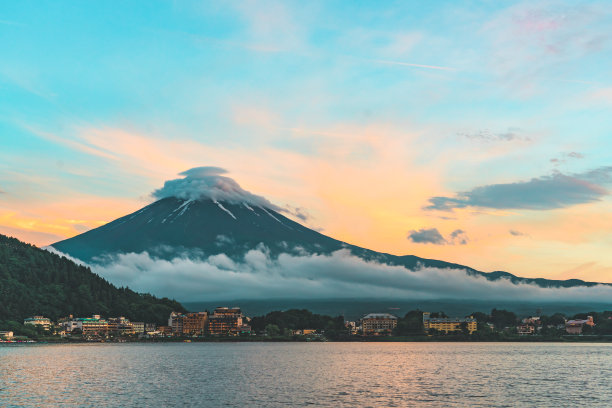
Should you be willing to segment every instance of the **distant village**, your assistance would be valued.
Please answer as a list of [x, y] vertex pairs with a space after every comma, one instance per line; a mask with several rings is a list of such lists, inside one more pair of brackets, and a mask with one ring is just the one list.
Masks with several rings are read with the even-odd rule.
[[[124, 317], [116, 317], [102, 318], [99, 314], [88, 317], [75, 317], [71, 315], [54, 321], [44, 316], [35, 316], [24, 319], [23, 325], [34, 328], [43, 335], [69, 340], [74, 339], [90, 341], [164, 340], [169, 339], [190, 341], [190, 339], [248, 337], [259, 337], [263, 338], [280, 337], [309, 340], [327, 340], [326, 330], [303, 326], [299, 328], [279, 330], [278, 326], [269, 323], [263, 330], [252, 330], [251, 319], [243, 314], [240, 307], [217, 307], [213, 312], [171, 313], [166, 326], [152, 323], [131, 321]], [[480, 330], [490, 333], [501, 332], [519, 336], [537, 336], [545, 329], [554, 330], [565, 335], [581, 336], [586, 329], [592, 329], [596, 324], [592, 315], [583, 319], [559, 320], [545, 323], [539, 316], [524, 317], [514, 325], [499, 327], [492, 323], [481, 323], [473, 316], [461, 318], [447, 317], [442, 313], [416, 312], [417, 317], [422, 315], [418, 328], [413, 334], [427, 335], [431, 337], [457, 334], [472, 336]], [[398, 323], [403, 319], [389, 313], [368, 313], [357, 321], [344, 321], [343, 338], [370, 338], [378, 336], [400, 336]], [[28, 337], [17, 335], [11, 331], [0, 331], [0, 342], [6, 343], [21, 342], [33, 342]], [[607, 318], [612, 322], [612, 315]]]

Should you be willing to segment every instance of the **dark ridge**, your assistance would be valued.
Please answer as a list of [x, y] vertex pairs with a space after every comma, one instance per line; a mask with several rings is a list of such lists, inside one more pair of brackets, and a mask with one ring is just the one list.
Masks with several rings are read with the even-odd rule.
[[72, 314], [83, 318], [97, 313], [107, 317], [125, 316], [134, 321], [141, 321], [162, 324], [166, 321], [171, 311], [185, 311], [180, 303], [166, 298], [160, 299], [148, 294], [139, 294], [127, 288], [117, 288], [99, 276], [91, 272], [89, 268], [76, 264], [70, 260], [47, 251], [0, 234], [0, 320], [21, 322], [24, 318], [36, 315], [43, 315], [54, 320]]

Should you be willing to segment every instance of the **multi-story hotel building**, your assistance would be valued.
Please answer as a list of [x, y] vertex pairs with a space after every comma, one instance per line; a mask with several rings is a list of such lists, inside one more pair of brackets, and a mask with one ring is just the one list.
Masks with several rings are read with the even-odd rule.
[[122, 335], [127, 335], [135, 333], [134, 327], [132, 322], [128, 319], [122, 316], [116, 318], [108, 318], [108, 331]]
[[462, 327], [466, 327], [470, 334], [471, 334], [477, 330], [477, 321], [471, 316], [468, 318], [431, 318], [431, 313], [427, 312], [423, 312], [423, 326], [426, 331], [433, 329], [447, 333], [452, 332], [462, 332]]
[[195, 313], [188, 313], [184, 315], [180, 316], [180, 318], [182, 321], [182, 334], [189, 335], [204, 335], [208, 321], [208, 312], [197, 312]]
[[182, 316], [181, 314], [176, 312], [172, 312], [169, 317], [168, 321], [168, 325], [171, 329], [172, 333], [177, 334], [182, 334], [183, 332], [183, 321]]
[[[131, 322], [133, 329], [134, 333], [138, 334], [140, 333], [144, 333], [145, 331], [146, 324], [143, 322]], [[150, 331], [152, 331], [155, 329], [153, 328], [154, 329]]]
[[44, 330], [49, 330], [51, 326], [51, 320], [48, 318], [41, 316], [35, 316], [28, 318], [24, 319], [24, 325], [42, 326]]
[[243, 319], [244, 317], [239, 307], [227, 308], [229, 307], [217, 307], [213, 313], [208, 319], [208, 333], [212, 335], [238, 335], [243, 329], [246, 330], [243, 326]]
[[361, 320], [362, 330], [364, 335], [381, 334], [390, 334], [397, 326], [397, 317], [393, 315], [386, 313], [371, 313], [364, 316]]
[[100, 315], [94, 315], [90, 318], [78, 318], [67, 321], [63, 323], [64, 326], [67, 332], [71, 332], [76, 329], [80, 329], [84, 335], [106, 335], [108, 331], [108, 322], [100, 317]]

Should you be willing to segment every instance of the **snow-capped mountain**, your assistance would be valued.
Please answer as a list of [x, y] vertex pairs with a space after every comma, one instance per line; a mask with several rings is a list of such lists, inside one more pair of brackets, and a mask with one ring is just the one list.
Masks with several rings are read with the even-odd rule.
[[285, 252], [291, 249], [300, 248], [309, 252], [329, 252], [342, 248], [342, 243], [298, 224], [272, 209], [247, 203], [236, 204], [209, 199], [185, 199], [173, 197], [168, 197], [157, 201], [133, 213], [75, 237], [53, 244], [56, 249], [87, 262], [101, 262], [101, 257], [106, 254], [137, 252], [146, 251], [161, 258], [168, 259], [184, 254], [194, 256], [224, 253], [229, 256], [238, 256], [260, 244], [264, 244], [273, 252]]
[[491, 280], [507, 278], [514, 282], [535, 283], [543, 287], [591, 286], [596, 284], [579, 280], [558, 281], [554, 280], [520, 278], [506, 272], [481, 272], [469, 267], [437, 260], [420, 258], [412, 255], [398, 256], [372, 251], [342, 242], [310, 229], [288, 218], [263, 203], [222, 201], [210, 198], [187, 198], [165, 197], [133, 213], [120, 218], [100, 227], [52, 245], [57, 250], [91, 264], [102, 264], [113, 255], [118, 254], [145, 252], [160, 259], [172, 259], [177, 257], [200, 258], [222, 253], [231, 258], [238, 259], [251, 249], [264, 246], [272, 257], [285, 253], [329, 254], [340, 249], [347, 249], [354, 255], [366, 260], [393, 265], [400, 265], [414, 270], [418, 266], [467, 270], [468, 274], [482, 275]]

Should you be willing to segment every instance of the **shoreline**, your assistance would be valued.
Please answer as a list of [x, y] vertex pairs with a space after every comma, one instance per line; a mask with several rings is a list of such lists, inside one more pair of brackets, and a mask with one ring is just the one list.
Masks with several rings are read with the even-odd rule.
[[126, 339], [114, 340], [102, 339], [98, 340], [72, 339], [68, 340], [62, 339], [49, 339], [34, 341], [6, 341], [0, 342], [0, 346], [10, 345], [69, 344], [128, 344], [183, 343], [302, 343], [420, 343], [541, 343], [612, 343], [612, 336], [586, 335], [588, 336], [536, 337], [517, 337], [498, 339], [491, 338], [473, 339], [462, 337], [452, 337], [404, 336], [360, 338], [329, 339], [321, 338], [317, 339], [280, 337], [270, 338], [237, 338], [233, 337], [201, 338], [171, 338], [149, 339]]

